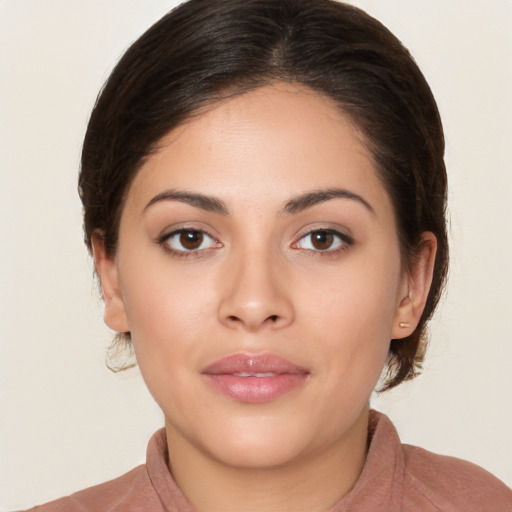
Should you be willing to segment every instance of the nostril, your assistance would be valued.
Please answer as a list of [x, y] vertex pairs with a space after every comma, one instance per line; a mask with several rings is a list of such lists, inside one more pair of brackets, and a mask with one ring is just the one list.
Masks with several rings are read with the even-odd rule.
[[249, 329], [253, 330], [265, 324], [267, 325], [271, 324], [273, 325], [277, 325], [281, 317], [281, 315], [276, 314], [267, 316], [267, 317], [257, 315], [253, 316], [249, 315], [229, 315], [225, 317], [225, 321], [229, 323], [233, 327], [237, 325], [246, 325]]

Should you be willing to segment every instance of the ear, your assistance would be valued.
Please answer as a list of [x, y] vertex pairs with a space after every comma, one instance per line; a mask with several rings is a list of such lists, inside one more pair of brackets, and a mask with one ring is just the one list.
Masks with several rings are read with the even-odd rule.
[[404, 338], [413, 333], [419, 322], [425, 306], [431, 286], [436, 253], [437, 249], [437, 240], [434, 234], [430, 232], [424, 232], [421, 236], [419, 250], [415, 256], [408, 271], [404, 274], [399, 295], [399, 302], [393, 323], [391, 335], [391, 339], [397, 339]]
[[91, 239], [95, 269], [99, 277], [101, 286], [104, 303], [104, 320], [108, 327], [115, 331], [123, 333], [130, 331], [123, 298], [119, 286], [118, 271], [115, 260], [108, 255], [105, 246], [103, 237], [98, 233], [94, 233]]

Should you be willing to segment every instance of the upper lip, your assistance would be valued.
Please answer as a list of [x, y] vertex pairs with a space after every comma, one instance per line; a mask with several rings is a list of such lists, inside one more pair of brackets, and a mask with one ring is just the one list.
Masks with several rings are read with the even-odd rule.
[[204, 374], [215, 375], [243, 373], [258, 374], [264, 373], [285, 374], [306, 374], [310, 373], [306, 369], [295, 364], [279, 356], [268, 353], [253, 354], [247, 353], [235, 353], [219, 359], [206, 367], [202, 372]]

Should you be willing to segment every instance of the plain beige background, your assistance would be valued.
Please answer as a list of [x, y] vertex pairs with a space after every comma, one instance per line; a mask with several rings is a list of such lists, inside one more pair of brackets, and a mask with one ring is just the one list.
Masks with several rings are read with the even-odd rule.
[[[0, 479], [0, 511], [28, 507], [117, 476], [143, 461], [147, 439], [164, 422], [136, 371], [114, 376], [105, 368], [104, 357], [111, 333], [104, 327], [91, 262], [82, 243], [80, 204], [75, 190], [81, 140], [95, 96], [116, 60], [133, 40], [177, 2], [165, 0], [0, 0]], [[389, 26], [411, 50], [430, 83], [437, 98], [446, 129], [452, 241], [452, 264], [449, 288], [442, 309], [432, 325], [432, 343], [423, 377], [373, 401], [373, 406], [388, 413], [395, 422], [404, 441], [474, 461], [512, 485], [512, 339], [510, 319], [512, 315], [512, 215], [511, 211], [512, 165], [512, 1], [505, 0], [353, 0], [354, 5], [362, 7]]]

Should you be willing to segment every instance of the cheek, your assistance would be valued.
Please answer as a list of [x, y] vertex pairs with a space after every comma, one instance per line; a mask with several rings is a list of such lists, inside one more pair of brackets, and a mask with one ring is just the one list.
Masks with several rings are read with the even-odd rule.
[[194, 350], [194, 342], [205, 328], [205, 323], [213, 322], [215, 303], [207, 276], [197, 277], [202, 274], [196, 270], [188, 272], [186, 268], [181, 267], [179, 272], [173, 270], [176, 266], [170, 265], [166, 257], [151, 258], [147, 257], [143, 265], [138, 265], [136, 258], [126, 262], [120, 273], [125, 277], [122, 283], [123, 298], [133, 343], [139, 363], [147, 359], [174, 361], [182, 360], [186, 355]]
[[[200, 389], [196, 389], [198, 384], [191, 376], [200, 369], [203, 346], [197, 341], [205, 338], [204, 332], [209, 330], [213, 313], [213, 301], [207, 291], [206, 282], [193, 279], [186, 272], [170, 273], [168, 265], [159, 265], [155, 263], [132, 273], [126, 267], [124, 276], [129, 276], [123, 283], [124, 298], [133, 346], [139, 368], [150, 393], [167, 415], [180, 417], [177, 411], [186, 410], [190, 412], [194, 406], [189, 396], [200, 395]], [[169, 390], [180, 390], [173, 393]]]
[[323, 351], [322, 361], [331, 366], [330, 377], [332, 386], [343, 385], [344, 389], [350, 388], [355, 394], [359, 391], [371, 392], [382, 371], [388, 352], [392, 328], [398, 301], [398, 293], [400, 282], [400, 263], [398, 255], [394, 256], [384, 264], [373, 258], [371, 264], [364, 261], [354, 260], [357, 264], [348, 265], [337, 272], [333, 272], [326, 276], [316, 274], [312, 280], [303, 280], [301, 289], [295, 292], [295, 296], [307, 298], [300, 302], [301, 313], [297, 317], [309, 318], [309, 331], [316, 334], [322, 341], [317, 352]]
[[355, 258], [344, 266], [323, 272], [303, 272], [303, 276], [300, 280], [300, 287], [293, 292], [302, 310], [304, 316], [308, 316], [307, 311], [314, 311], [315, 323], [318, 327], [328, 326], [342, 337], [349, 336], [355, 339], [360, 337], [371, 338], [371, 332], [378, 339], [390, 336], [393, 318], [398, 305], [398, 292], [400, 285], [400, 262], [398, 257], [393, 257], [387, 264], [372, 258], [359, 259]]

